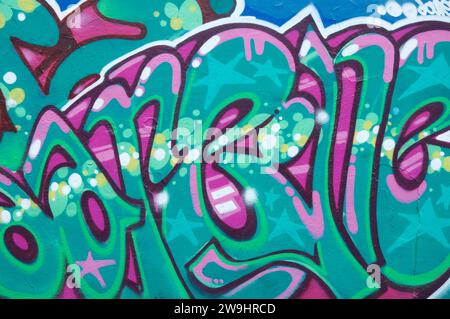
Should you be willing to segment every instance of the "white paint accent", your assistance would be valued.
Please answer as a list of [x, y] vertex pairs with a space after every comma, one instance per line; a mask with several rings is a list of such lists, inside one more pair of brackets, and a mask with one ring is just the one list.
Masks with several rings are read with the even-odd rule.
[[31, 159], [35, 159], [39, 153], [40, 149], [41, 149], [42, 143], [40, 140], [35, 140], [31, 145], [29, 151], [29, 156]]
[[236, 204], [231, 200], [224, 203], [218, 204], [215, 205], [215, 207], [220, 214], [226, 214], [235, 211], [237, 208]]
[[306, 38], [303, 42], [301, 47], [299, 56], [302, 57], [308, 56], [307, 55], [310, 50], [312, 45], [310, 41], [307, 39]]
[[199, 54], [205, 56], [203, 55], [207, 55], [210, 52], [219, 44], [221, 40], [219, 36], [217, 35], [215, 35], [212, 37], [203, 44], [199, 50]]
[[436, 140], [448, 143], [450, 143], [450, 130], [447, 131], [439, 135], [435, 138]]
[[359, 51], [360, 47], [356, 44], [352, 44], [348, 46], [342, 51], [342, 56], [345, 57], [353, 55]]
[[418, 44], [418, 40], [415, 38], [410, 38], [400, 49], [400, 57], [402, 60], [406, 60], [415, 49], [417, 48]]

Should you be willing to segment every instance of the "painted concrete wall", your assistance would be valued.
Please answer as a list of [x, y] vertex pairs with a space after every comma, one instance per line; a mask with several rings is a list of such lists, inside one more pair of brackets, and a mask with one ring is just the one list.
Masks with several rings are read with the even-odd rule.
[[410, 1], [188, 0], [111, 0], [87, 1], [0, 0], [0, 297], [17, 298], [449, 298], [450, 231], [450, 1]]

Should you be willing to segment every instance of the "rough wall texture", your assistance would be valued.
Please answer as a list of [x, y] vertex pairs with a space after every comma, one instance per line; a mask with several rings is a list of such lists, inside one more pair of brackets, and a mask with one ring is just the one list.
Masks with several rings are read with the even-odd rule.
[[0, 297], [21, 298], [449, 298], [450, 253], [450, 45], [450, 1], [340, 1], [260, 0], [100, 0], [72, 1], [0, 0], [0, 135]]

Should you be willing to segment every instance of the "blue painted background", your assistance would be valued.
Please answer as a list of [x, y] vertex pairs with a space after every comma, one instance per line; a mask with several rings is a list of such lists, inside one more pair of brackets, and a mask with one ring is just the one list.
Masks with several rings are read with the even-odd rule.
[[[306, 0], [246, 0], [246, 7], [243, 15], [252, 16], [280, 25], [287, 21], [302, 9], [310, 4], [314, 4], [318, 10], [325, 26], [326, 26], [347, 20], [351, 18], [371, 15], [373, 11], [368, 10], [368, 6], [372, 4], [385, 4], [386, 0]], [[56, 0], [59, 4], [62, 11], [72, 4], [78, 3], [80, 0]], [[382, 18], [387, 21], [392, 22], [398, 19], [385, 14]], [[396, 2], [400, 4], [409, 3], [415, 3], [415, 0], [397, 0]]]

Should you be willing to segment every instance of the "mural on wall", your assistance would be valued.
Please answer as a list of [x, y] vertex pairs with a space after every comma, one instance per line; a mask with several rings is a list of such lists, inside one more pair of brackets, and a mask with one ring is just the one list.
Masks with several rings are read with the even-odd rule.
[[0, 78], [0, 297], [11, 298], [450, 298], [450, 30], [448, 1], [346, 1], [336, 5], [335, 1], [177, 0], [98, 0], [74, 1], [0, 0]]

